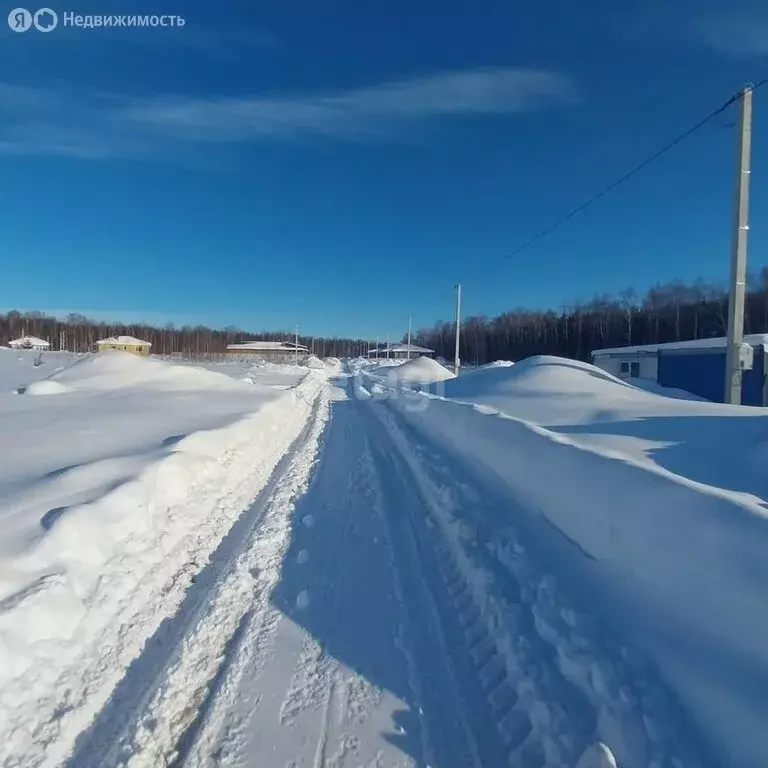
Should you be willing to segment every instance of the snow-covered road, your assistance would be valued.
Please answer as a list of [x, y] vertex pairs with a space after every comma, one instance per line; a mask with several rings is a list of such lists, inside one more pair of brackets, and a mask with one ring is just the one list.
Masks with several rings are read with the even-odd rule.
[[154, 635], [91, 727], [78, 738], [70, 767], [119, 765], [318, 767], [386, 766], [574, 768], [586, 748], [606, 741], [623, 768], [704, 765], [698, 735], [644, 661], [567, 603], [550, 571], [533, 556], [510, 525], [517, 500], [418, 435], [388, 403], [370, 399], [352, 377], [341, 377], [319, 398], [309, 422], [252, 508], [242, 517], [190, 589], [181, 610]]

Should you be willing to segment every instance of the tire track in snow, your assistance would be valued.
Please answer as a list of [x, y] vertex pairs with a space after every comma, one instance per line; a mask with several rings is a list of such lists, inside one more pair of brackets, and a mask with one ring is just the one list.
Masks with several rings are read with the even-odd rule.
[[371, 459], [369, 480], [372, 499], [386, 523], [389, 541], [394, 557], [393, 563], [398, 595], [404, 611], [404, 636], [401, 640], [401, 648], [408, 659], [412, 687], [419, 704], [423, 742], [423, 758], [428, 765], [482, 766], [476, 734], [470, 726], [457, 679], [455, 666], [434, 597], [423, 572], [423, 557], [413, 527], [413, 517], [423, 509], [421, 501], [410, 481], [409, 472], [401, 465], [390, 441], [383, 439], [381, 428], [369, 411], [360, 413], [367, 420], [368, 454]]
[[[332, 389], [332, 410], [318, 462], [306, 494], [298, 502], [294, 510], [290, 545], [284, 554], [279, 582], [272, 591], [271, 604], [278, 616], [277, 627], [266, 643], [255, 671], [252, 662], [232, 664], [183, 761], [187, 767], [262, 765], [311, 768], [317, 760], [328, 768], [407, 766], [413, 764], [396, 745], [411, 742], [417, 732], [409, 725], [409, 738], [393, 724], [410, 715], [407, 707], [412, 698], [404, 688], [403, 658], [390, 639], [400, 616], [393, 593], [389, 550], [386, 546], [383, 525], [371, 507], [369, 488], [365, 475], [364, 440], [354, 406], [339, 389]], [[237, 653], [253, 660], [247, 635]], [[307, 592], [309, 598], [303, 609], [296, 604], [297, 595]], [[253, 706], [243, 706], [243, 698], [254, 697]], [[376, 673], [385, 672], [385, 680], [371, 673], [371, 663]]]
[[[460, 715], [472, 755], [467, 764], [487, 766], [507, 765], [510, 754], [523, 745], [531, 731], [530, 719], [525, 711], [517, 707], [518, 697], [509, 685], [494, 637], [485, 625], [484, 616], [466, 581], [461, 575], [433, 522], [423, 514], [429, 509], [417, 477], [403, 456], [401, 450], [383, 423], [379, 423], [381, 450], [413, 502], [408, 507], [408, 522], [414, 549], [414, 560], [433, 607], [435, 619], [442, 637], [445, 664], [454, 683], [452, 695]], [[431, 733], [431, 740], [434, 745], [445, 740], [444, 727], [427, 719], [427, 728]], [[533, 755], [526, 755], [525, 768], [537, 766]], [[462, 765], [453, 753], [449, 765]], [[424, 674], [423, 664], [419, 673]]]
[[334, 682], [332, 678], [327, 688], [322, 717], [321, 728], [315, 753], [313, 768], [324, 768], [326, 761], [325, 757], [331, 711], [332, 701], [334, 693]]

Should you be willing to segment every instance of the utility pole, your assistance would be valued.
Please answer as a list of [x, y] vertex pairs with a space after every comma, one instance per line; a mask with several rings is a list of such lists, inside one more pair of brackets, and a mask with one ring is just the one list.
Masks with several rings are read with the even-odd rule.
[[409, 315], [408, 335], [407, 338], [407, 360], [411, 359], [410, 358], [411, 339], [412, 321], [411, 315]]
[[743, 90], [739, 98], [740, 108], [740, 119], [738, 139], [737, 168], [734, 203], [729, 304], [726, 361], [725, 402], [732, 404], [741, 404], [742, 387], [741, 348], [743, 340], [748, 229], [748, 213], [751, 147], [752, 97], [753, 86], [748, 84]]
[[459, 375], [460, 367], [460, 333], [461, 311], [461, 284], [456, 284], [456, 301], [455, 324], [455, 344], [454, 367], [454, 372], [457, 377]]
[[299, 350], [298, 352], [299, 334], [299, 327], [297, 323], [296, 327], [295, 338], [295, 363], [298, 367], [298, 358]]
[[387, 339], [386, 359], [390, 359], [390, 337], [388, 333], [387, 338]]
[[379, 339], [377, 335], [375, 342], [376, 346], [375, 347], [375, 359], [378, 360], [379, 356]]

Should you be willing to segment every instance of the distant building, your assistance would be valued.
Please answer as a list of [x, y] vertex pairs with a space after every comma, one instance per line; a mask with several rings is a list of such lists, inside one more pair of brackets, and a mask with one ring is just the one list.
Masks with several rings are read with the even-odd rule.
[[420, 357], [433, 357], [436, 351], [412, 344], [397, 344], [383, 347], [372, 350], [368, 353], [369, 358], [377, 358], [404, 359]]
[[148, 355], [151, 347], [151, 343], [134, 337], [122, 336], [111, 337], [97, 341], [96, 345], [99, 352], [110, 350], [118, 350], [130, 352], [134, 354], [144, 356]]
[[49, 349], [50, 345], [48, 341], [32, 336], [23, 336], [9, 342], [8, 346], [13, 349], [33, 350], [44, 351]]
[[[652, 380], [665, 387], [681, 389], [715, 402], [725, 402], [726, 337], [719, 337], [650, 345], [603, 349], [592, 351], [592, 361], [594, 365], [620, 378], [630, 381], [635, 378]], [[755, 334], [744, 336], [744, 348], [747, 362], [742, 375], [742, 401], [743, 405], [768, 406], [768, 334]]]
[[293, 363], [297, 357], [301, 360], [308, 356], [309, 350], [306, 346], [286, 341], [261, 341], [258, 340], [235, 344], [227, 345], [227, 354], [271, 362], [286, 363]]

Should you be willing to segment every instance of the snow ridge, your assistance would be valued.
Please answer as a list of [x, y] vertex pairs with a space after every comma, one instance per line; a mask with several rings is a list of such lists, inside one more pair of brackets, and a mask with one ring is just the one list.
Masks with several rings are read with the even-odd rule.
[[[325, 376], [313, 376], [301, 384], [301, 397], [294, 390], [267, 404], [254, 415], [223, 429], [188, 435], [178, 446], [186, 447], [151, 465], [135, 480], [72, 512], [52, 534], [73, 539], [64, 551], [67, 557], [97, 556], [105, 559], [99, 580], [90, 588], [53, 574], [35, 589], [18, 596], [22, 603], [10, 613], [8, 604], [0, 609], [0, 626], [10, 648], [16, 647], [22, 632], [32, 632], [38, 625], [32, 617], [54, 605], [76, 619], [71, 629], [62, 624], [53, 628], [64, 636], [27, 642], [23, 651], [36, 660], [17, 670], [7, 667], [1, 671], [8, 676], [0, 691], [0, 762], [11, 765], [38, 766], [59, 765], [65, 760], [79, 734], [86, 729], [105, 703], [133, 660], [140, 656], [146, 640], [182, 605], [189, 586], [238, 516], [268, 481], [269, 476], [293, 438], [302, 431], [314, 399], [324, 387]], [[106, 543], [113, 549], [106, 558], [94, 539], [87, 550], [77, 536], [77, 526], [69, 527], [76, 516], [105, 520], [117, 530], [135, 530], [126, 545], [107, 538]]]
[[279, 575], [279, 568], [287, 545], [293, 499], [303, 491], [309, 477], [328, 412], [328, 396], [324, 387], [314, 402], [311, 418], [276, 468], [262, 494], [235, 525], [211, 562], [212, 569], [199, 575], [177, 615], [162, 630], [162, 634], [144, 650], [144, 659], [139, 659], [90, 731], [80, 740], [69, 766], [111, 765], [121, 763], [137, 768], [151, 768], [178, 760], [193, 735], [186, 732], [203, 726], [198, 720], [210, 714], [206, 705], [217, 683], [231, 663], [236, 663], [241, 638], [247, 633], [268, 632], [275, 619], [269, 606], [269, 595]]

